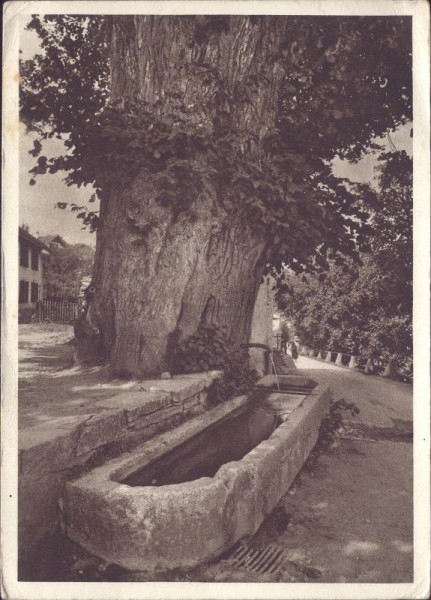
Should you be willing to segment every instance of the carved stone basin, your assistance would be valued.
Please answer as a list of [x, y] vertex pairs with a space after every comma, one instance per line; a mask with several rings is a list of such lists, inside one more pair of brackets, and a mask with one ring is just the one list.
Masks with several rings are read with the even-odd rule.
[[[313, 381], [314, 387], [305, 391], [303, 396], [269, 391], [256, 407], [245, 397], [238, 397], [217, 407], [173, 430], [150, 440], [134, 450], [93, 470], [76, 480], [66, 484], [64, 502], [68, 536], [95, 555], [128, 569], [151, 572], [179, 567], [190, 567], [220, 555], [244, 536], [254, 534], [289, 488], [317, 440], [320, 423], [327, 409], [330, 397], [329, 388]], [[285, 384], [292, 383], [291, 376], [282, 376], [278, 379]]]

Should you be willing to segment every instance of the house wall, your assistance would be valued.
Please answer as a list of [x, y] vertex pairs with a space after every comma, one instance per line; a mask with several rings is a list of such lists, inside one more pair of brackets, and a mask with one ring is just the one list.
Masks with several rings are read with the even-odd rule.
[[[42, 264], [41, 257], [39, 254], [38, 258], [39, 264], [39, 270], [37, 271], [33, 270], [33, 269], [20, 266], [19, 269], [19, 281], [28, 281], [31, 285], [31, 281], [32, 282], [38, 283], [39, 287], [39, 299], [43, 299], [43, 286], [42, 281], [43, 277], [42, 272]], [[27, 303], [31, 305], [31, 302]]]
[[[28, 282], [27, 301], [22, 303], [20, 296], [19, 301], [19, 309], [20, 321], [24, 322], [29, 320], [33, 311], [36, 306], [36, 301], [31, 302], [31, 291], [32, 283], [35, 283], [39, 286], [38, 291], [38, 300], [43, 299], [43, 268], [42, 264], [41, 251], [39, 247], [32, 245], [30, 241], [20, 239], [20, 244], [23, 243], [27, 245], [28, 259], [28, 267], [19, 264], [19, 284], [21, 289], [21, 282]], [[37, 270], [32, 268], [32, 253], [37, 252]]]

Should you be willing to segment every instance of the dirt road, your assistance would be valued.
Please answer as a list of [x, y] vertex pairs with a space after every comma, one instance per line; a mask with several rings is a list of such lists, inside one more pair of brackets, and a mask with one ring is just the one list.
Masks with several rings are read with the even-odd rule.
[[360, 409], [360, 414], [354, 420], [359, 423], [380, 427], [393, 427], [399, 419], [411, 425], [413, 416], [412, 385], [377, 376], [367, 376], [357, 371], [316, 360], [311, 358], [300, 356], [297, 361], [297, 368], [306, 369], [310, 376], [314, 375], [331, 386], [335, 398], [343, 397], [347, 400], [355, 402]]

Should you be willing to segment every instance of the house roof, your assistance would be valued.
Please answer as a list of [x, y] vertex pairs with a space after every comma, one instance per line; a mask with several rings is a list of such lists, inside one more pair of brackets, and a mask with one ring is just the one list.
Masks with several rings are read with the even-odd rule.
[[19, 227], [19, 239], [22, 239], [26, 241], [30, 244], [40, 249], [40, 250], [44, 250], [49, 251], [49, 249], [47, 245], [43, 242], [44, 241], [33, 236], [27, 231], [21, 227]]
[[38, 237], [40, 241], [48, 246], [52, 243], [58, 244], [64, 247], [68, 246], [67, 242], [59, 235], [57, 234], [55, 235], [50, 235]]

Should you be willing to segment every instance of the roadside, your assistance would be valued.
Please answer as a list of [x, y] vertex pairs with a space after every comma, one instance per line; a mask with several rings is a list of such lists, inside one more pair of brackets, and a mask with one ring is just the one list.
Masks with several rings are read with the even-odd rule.
[[413, 580], [413, 524], [412, 385], [370, 376], [301, 356], [297, 362], [298, 368], [332, 386], [334, 400], [343, 399], [347, 402], [354, 402], [361, 411], [357, 416], [346, 415], [346, 421], [338, 439], [328, 447], [322, 446], [316, 447], [291, 489], [264, 523], [250, 544], [252, 548], [262, 549], [269, 544], [275, 544], [285, 549], [287, 560], [284, 568], [278, 574], [269, 577], [230, 569], [227, 562], [212, 569], [215, 581], [250, 581], [367, 582], [371, 583], [408, 582]]
[[[250, 550], [263, 551], [272, 545], [285, 552], [278, 571], [268, 575], [234, 563], [228, 554], [212, 564], [187, 571], [160, 574], [160, 581], [329, 582], [407, 582], [413, 580], [412, 423], [412, 386], [344, 369], [305, 357], [298, 357], [297, 366], [311, 376], [331, 385], [334, 398], [356, 403], [361, 412], [358, 416], [350, 417], [338, 437], [328, 446], [321, 440], [289, 491], [247, 545]], [[92, 401], [115, 394], [130, 383], [118, 380], [112, 381], [103, 369], [81, 369], [71, 366], [70, 328], [49, 327], [37, 336], [30, 326], [25, 326], [20, 334], [20, 405], [21, 423], [25, 425], [50, 414], [58, 415], [66, 411], [86, 411]], [[114, 565], [105, 565], [62, 536], [58, 535], [50, 539], [41, 550], [41, 563], [33, 576], [35, 580], [64, 581], [145, 581], [145, 574], [127, 572]]]

